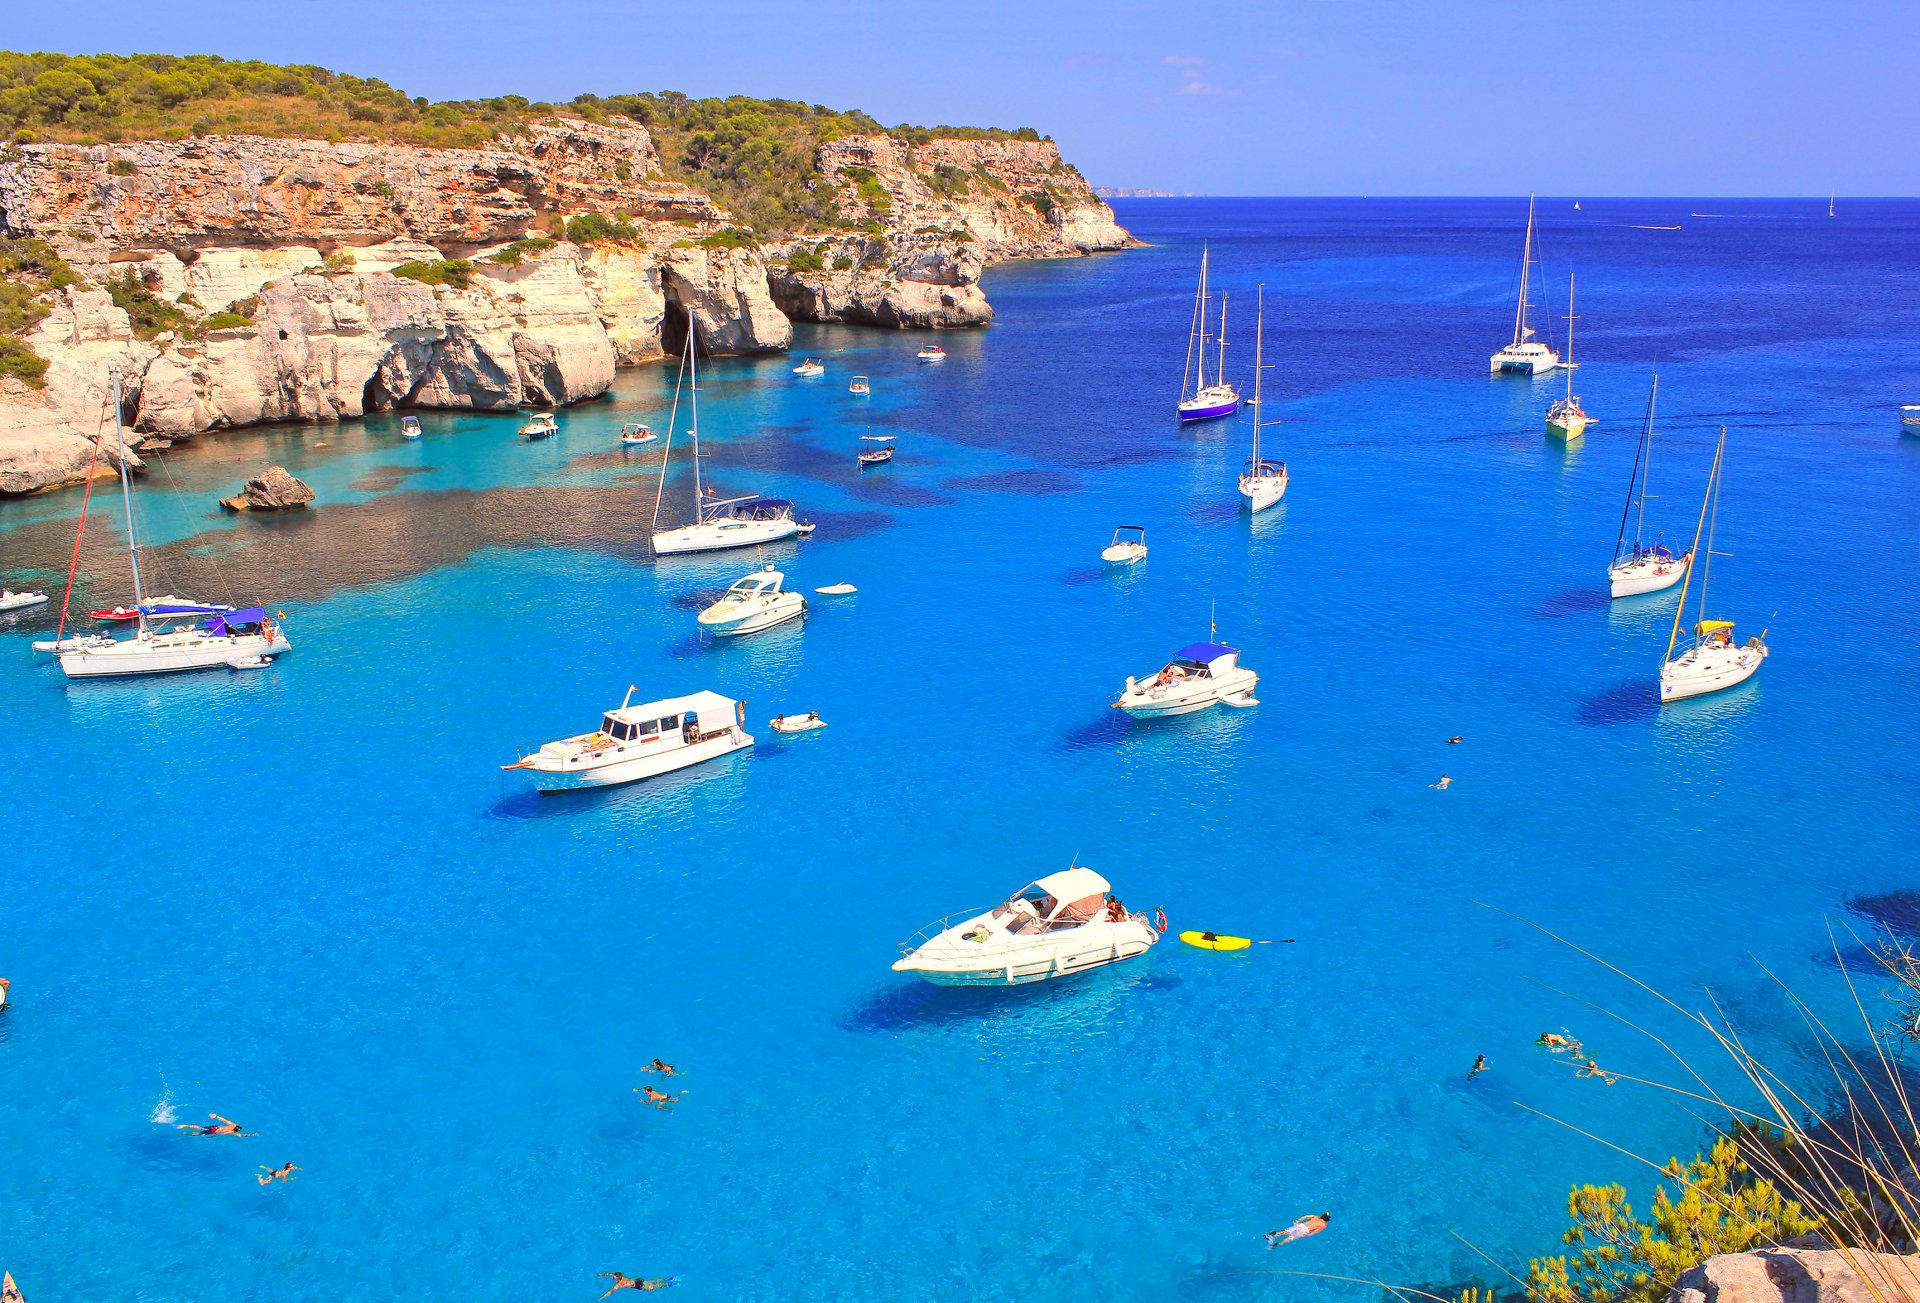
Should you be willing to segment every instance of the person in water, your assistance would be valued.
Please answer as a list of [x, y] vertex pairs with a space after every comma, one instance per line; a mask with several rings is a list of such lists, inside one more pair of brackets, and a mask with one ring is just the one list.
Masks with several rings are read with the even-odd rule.
[[1602, 1078], [1607, 1085], [1616, 1084], [1619, 1079], [1618, 1075], [1609, 1073], [1600, 1068], [1596, 1061], [1589, 1058], [1576, 1073], [1576, 1077], [1584, 1078], [1595, 1077]]
[[1437, 790], [1447, 790], [1453, 780], [1448, 774], [1443, 773], [1437, 782], [1429, 785], [1431, 787]]
[[1468, 1075], [1470, 1079], [1487, 1070], [1488, 1064], [1486, 1056], [1482, 1053], [1477, 1055], [1474, 1063]]
[[290, 1182], [293, 1172], [300, 1170], [295, 1164], [289, 1162], [277, 1169], [261, 1165], [261, 1174], [257, 1176], [257, 1182], [261, 1187], [265, 1187], [273, 1181]]
[[240, 1124], [216, 1114], [207, 1115], [218, 1125], [209, 1126], [200, 1124], [176, 1124], [176, 1129], [204, 1136], [231, 1136], [245, 1138], [257, 1137], [258, 1133], [249, 1133], [242, 1130]]
[[597, 1273], [599, 1276], [613, 1279], [614, 1284], [599, 1297], [603, 1300], [614, 1292], [624, 1289], [643, 1291], [663, 1289], [675, 1284], [677, 1278], [672, 1277], [645, 1279], [630, 1277], [619, 1271]]
[[8, 994], [10, 987], [10, 980], [5, 978], [0, 978], [0, 1007], [4, 1007], [7, 1002]]
[[687, 1092], [683, 1091], [672, 1095], [659, 1091], [649, 1085], [634, 1089], [634, 1093], [642, 1093], [648, 1102], [658, 1109], [664, 1109], [675, 1102]]
[[1463, 736], [1457, 735], [1446, 740], [1448, 745], [1456, 745], [1463, 742]]
[[1565, 1052], [1575, 1057], [1579, 1056], [1583, 1049], [1582, 1044], [1568, 1036], [1544, 1031], [1534, 1044], [1556, 1053]]
[[643, 1070], [649, 1072], [656, 1072], [665, 1075], [678, 1075], [675, 1067], [656, 1057]]
[[1331, 1211], [1300, 1218], [1282, 1230], [1271, 1231], [1266, 1234], [1267, 1246], [1270, 1249], [1281, 1243], [1286, 1243], [1316, 1235], [1326, 1229], [1331, 1219]]

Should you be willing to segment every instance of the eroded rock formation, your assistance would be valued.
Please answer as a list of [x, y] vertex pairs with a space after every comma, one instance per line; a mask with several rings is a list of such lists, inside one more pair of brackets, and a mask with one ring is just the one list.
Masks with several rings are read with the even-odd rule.
[[1920, 1299], [1920, 1258], [1849, 1250], [1782, 1248], [1713, 1257], [1682, 1275], [1668, 1295], [1668, 1303], [1914, 1303]]

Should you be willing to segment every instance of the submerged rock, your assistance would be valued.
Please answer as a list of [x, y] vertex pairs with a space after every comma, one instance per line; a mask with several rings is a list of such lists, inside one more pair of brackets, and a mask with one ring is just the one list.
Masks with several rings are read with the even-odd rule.
[[248, 480], [239, 495], [221, 500], [221, 505], [229, 510], [276, 511], [302, 509], [316, 498], [313, 490], [281, 466], [273, 466]]

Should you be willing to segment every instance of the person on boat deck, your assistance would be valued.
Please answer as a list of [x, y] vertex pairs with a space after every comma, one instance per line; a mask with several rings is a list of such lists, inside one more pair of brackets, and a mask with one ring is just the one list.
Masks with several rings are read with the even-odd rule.
[[642, 1070], [650, 1072], [656, 1072], [666, 1075], [678, 1075], [675, 1067], [656, 1057]]
[[634, 1278], [617, 1271], [597, 1273], [599, 1276], [613, 1279], [615, 1283], [599, 1297], [604, 1299], [614, 1292], [623, 1289], [631, 1289], [641, 1291], [649, 1291], [667, 1288], [675, 1283], [674, 1277], [646, 1279]]
[[176, 1129], [205, 1136], [219, 1135], [246, 1138], [254, 1137], [259, 1134], [244, 1132], [239, 1124], [219, 1115], [210, 1113], [208, 1116], [218, 1125], [209, 1126], [198, 1124], [176, 1124]]
[[1107, 897], [1107, 910], [1106, 917], [1108, 922], [1118, 922], [1125, 921], [1129, 915], [1124, 905], [1117, 896], [1110, 894]]
[[1724, 648], [1732, 646], [1732, 640], [1730, 630], [1717, 630], [1713, 638], [1714, 645]]
[[1332, 1216], [1331, 1211], [1301, 1218], [1282, 1230], [1271, 1231], [1266, 1234], [1267, 1246], [1270, 1249], [1281, 1243], [1286, 1243], [1316, 1235], [1327, 1228]]

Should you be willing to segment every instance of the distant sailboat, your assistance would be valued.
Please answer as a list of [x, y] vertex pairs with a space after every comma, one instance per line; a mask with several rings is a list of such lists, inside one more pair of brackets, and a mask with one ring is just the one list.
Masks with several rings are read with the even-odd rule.
[[1209, 384], [1206, 366], [1207, 345], [1210, 337], [1207, 328], [1209, 250], [1204, 248], [1193, 313], [1186, 367], [1177, 412], [1181, 422], [1212, 419], [1233, 414], [1240, 404], [1237, 392], [1224, 378], [1226, 295], [1222, 296], [1216, 368], [1213, 383]]
[[1535, 332], [1528, 324], [1530, 278], [1534, 260], [1535, 199], [1530, 195], [1528, 220], [1523, 248], [1522, 272], [1512, 342], [1491, 356], [1491, 372], [1536, 375], [1559, 366], [1559, 357], [1548, 345], [1533, 338]]
[[[1769, 653], [1764, 632], [1741, 647], [1734, 642], [1735, 621], [1707, 618], [1707, 597], [1726, 435], [1722, 426], [1691, 554], [1701, 559], [1701, 590], [1691, 646], [1676, 657], [1675, 651], [1684, 618], [1687, 587], [1691, 581], [1691, 566], [1683, 586], [1666, 657], [1660, 672], [1660, 696], [1663, 703], [1716, 692], [1736, 685], [1753, 676]], [[1701, 551], [1701, 534], [1704, 529], [1707, 548]]]
[[1830, 219], [1835, 216], [1834, 203], [1837, 195], [1837, 191], [1830, 190], [1830, 195], [1828, 215]]
[[[1642, 432], [1613, 555], [1608, 570], [1611, 597], [1618, 598], [1662, 591], [1681, 581], [1691, 562], [1692, 553], [1675, 559], [1662, 537], [1649, 546], [1643, 542], [1645, 510], [1659, 376], [1653, 376]], [[1630, 518], [1635, 526], [1630, 545], [1625, 531]]]
[[1572, 393], [1571, 386], [1575, 364], [1573, 360], [1574, 278], [1570, 272], [1569, 285], [1569, 309], [1567, 320], [1569, 325], [1568, 350], [1563, 367], [1567, 375], [1566, 394], [1551, 406], [1546, 418], [1546, 430], [1549, 435], [1567, 442], [1582, 436], [1590, 418], [1581, 406], [1579, 397]]
[[1285, 494], [1289, 481], [1286, 464], [1266, 461], [1261, 458], [1260, 430], [1265, 421], [1262, 395], [1264, 314], [1263, 285], [1258, 292], [1256, 320], [1256, 347], [1254, 393], [1252, 404], [1253, 431], [1251, 456], [1238, 481], [1239, 493], [1248, 500], [1249, 510], [1256, 513], [1278, 503]]
[[1581, 202], [1577, 199], [1573, 207], [1576, 211], [1580, 211], [1582, 207]]

